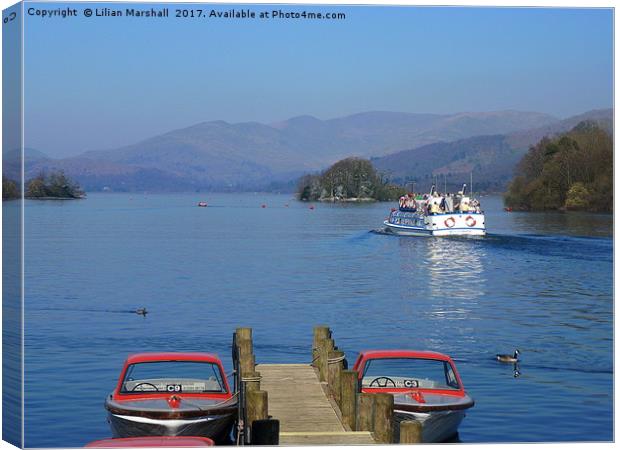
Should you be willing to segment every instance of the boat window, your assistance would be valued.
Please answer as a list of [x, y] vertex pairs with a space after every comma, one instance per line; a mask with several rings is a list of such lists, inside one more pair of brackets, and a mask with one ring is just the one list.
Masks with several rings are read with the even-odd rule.
[[207, 362], [185, 361], [155, 361], [132, 364], [127, 368], [121, 388], [121, 393], [152, 393], [156, 392], [169, 393], [225, 393], [226, 389], [221, 372], [217, 364]]
[[434, 389], [460, 389], [456, 376], [450, 364], [444, 361], [431, 359], [411, 358], [386, 358], [384, 359], [371, 359], [365, 364], [362, 381], [362, 388], [411, 388]]

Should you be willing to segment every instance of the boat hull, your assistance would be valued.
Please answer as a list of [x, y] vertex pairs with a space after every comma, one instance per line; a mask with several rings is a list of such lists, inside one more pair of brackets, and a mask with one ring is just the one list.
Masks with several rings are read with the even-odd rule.
[[125, 438], [151, 436], [200, 436], [207, 437], [218, 443], [222, 443], [227, 441], [231, 433], [235, 417], [233, 414], [218, 415], [208, 415], [199, 417], [184, 419], [155, 419], [146, 417], [115, 414], [108, 412], [108, 419], [111, 429], [114, 438]]
[[444, 214], [426, 215], [428, 216], [412, 213], [404, 214], [396, 212], [392, 214], [384, 223], [386, 230], [398, 235], [407, 236], [482, 236], [486, 235], [485, 218], [483, 213]]
[[[422, 443], [434, 443], [445, 442], [456, 434], [465, 414], [465, 410], [458, 410], [436, 411], [426, 413], [422, 413], [399, 410], [397, 405], [395, 405], [394, 416], [397, 425], [395, 428], [397, 434], [400, 429], [399, 425], [401, 421], [412, 420], [419, 421], [422, 425]], [[396, 443], [400, 440], [396, 435]]]

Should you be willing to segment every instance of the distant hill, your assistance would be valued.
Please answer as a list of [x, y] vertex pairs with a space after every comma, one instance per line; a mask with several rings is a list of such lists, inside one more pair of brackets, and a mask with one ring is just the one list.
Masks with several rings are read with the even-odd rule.
[[347, 156], [382, 156], [407, 148], [412, 148], [432, 143], [452, 141], [479, 135], [510, 133], [543, 125], [551, 125], [559, 121], [555, 117], [535, 112], [500, 111], [496, 112], [472, 112], [444, 115], [389, 112], [367, 112], [329, 120], [322, 120], [309, 116], [299, 116], [282, 122], [267, 124], [252, 122], [233, 124], [222, 121], [205, 122], [150, 138], [132, 145], [110, 150], [91, 151], [76, 157], [57, 160], [42, 159], [27, 165], [27, 176], [33, 176], [42, 169], [61, 169], [87, 190], [98, 190], [105, 186], [120, 190], [192, 190], [196, 189], [237, 190], [260, 189], [270, 185], [290, 186], [290, 181], [307, 172], [317, 171]]
[[372, 158], [372, 162], [378, 171], [388, 176], [392, 182], [416, 181], [416, 189], [423, 190], [429, 189], [435, 176], [442, 188], [445, 174], [448, 190], [453, 190], [465, 183], [469, 184], [470, 172], [474, 174], [474, 189], [484, 191], [504, 191], [513, 174], [516, 165], [531, 146], [537, 143], [544, 136], [556, 136], [569, 130], [586, 119], [595, 122], [610, 133], [613, 127], [613, 109], [591, 111], [549, 124], [504, 134], [498, 134], [461, 139], [451, 142], [440, 142], [398, 152], [384, 156]]

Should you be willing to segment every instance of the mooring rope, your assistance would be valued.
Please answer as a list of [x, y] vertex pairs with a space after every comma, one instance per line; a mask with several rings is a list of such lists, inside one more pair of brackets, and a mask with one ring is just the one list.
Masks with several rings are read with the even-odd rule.
[[345, 360], [346, 359], [344, 355], [339, 357], [329, 359], [328, 357], [328, 364], [333, 364], [338, 363]]
[[241, 380], [243, 382], [260, 382], [262, 378], [262, 376], [258, 375], [259, 376], [251, 377], [242, 377]]

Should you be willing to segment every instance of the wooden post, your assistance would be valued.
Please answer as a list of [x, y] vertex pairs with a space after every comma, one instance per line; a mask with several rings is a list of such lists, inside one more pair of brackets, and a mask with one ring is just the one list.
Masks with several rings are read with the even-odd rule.
[[312, 352], [312, 364], [314, 367], [318, 367], [318, 363], [317, 359], [320, 355], [319, 351], [322, 341], [326, 339], [330, 338], [331, 333], [329, 327], [323, 326], [315, 326], [314, 329], [313, 345]]
[[392, 394], [386, 393], [369, 394], [375, 396], [373, 418], [375, 438], [379, 443], [390, 444], [394, 442], [393, 420], [394, 398]]
[[321, 344], [320, 348], [319, 365], [319, 381], [323, 382], [327, 382], [328, 373], [328, 356], [329, 352], [334, 350], [334, 339], [324, 339]]
[[402, 444], [411, 444], [422, 443], [422, 426], [421, 422], [413, 420], [403, 421], [400, 424], [400, 438], [399, 442]]
[[337, 404], [340, 405], [341, 397], [341, 375], [343, 367], [343, 360], [345, 355], [343, 351], [334, 350], [328, 353], [328, 383], [329, 389]]
[[259, 372], [251, 372], [244, 374], [242, 380], [245, 384], [245, 392], [256, 391], [260, 390], [260, 381], [261, 377]]
[[242, 377], [251, 376], [249, 375], [255, 372], [255, 358], [253, 354], [250, 354], [250, 355], [241, 359], [240, 363], [241, 373]]
[[[256, 420], [268, 419], [268, 394], [266, 391], [257, 390], [253, 391], [245, 392], [246, 406], [246, 420], [250, 430], [253, 422]], [[251, 437], [251, 430], [250, 432], [250, 439]]]
[[341, 371], [341, 396], [340, 411], [341, 409], [343, 423], [349, 426], [353, 431], [356, 430], [356, 401], [358, 386], [358, 372], [350, 370]]
[[357, 397], [357, 408], [356, 427], [356, 431], [374, 431], [374, 406], [376, 394], [360, 393]]
[[245, 339], [252, 341], [252, 328], [242, 327], [236, 329], [236, 336], [237, 340], [247, 340]]
[[242, 374], [252, 372], [254, 371], [253, 358], [252, 345], [252, 341], [248, 339], [240, 339], [237, 335], [236, 343], [238, 350], [239, 364]]

